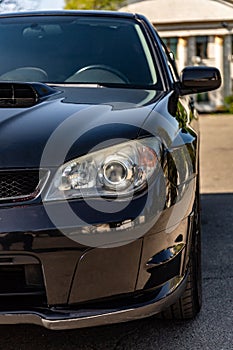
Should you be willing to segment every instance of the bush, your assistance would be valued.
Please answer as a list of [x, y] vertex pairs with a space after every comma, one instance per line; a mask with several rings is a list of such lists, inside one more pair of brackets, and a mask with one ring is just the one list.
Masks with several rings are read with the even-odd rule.
[[233, 114], [233, 95], [232, 95], [225, 97], [224, 101], [225, 103], [225, 107], [228, 112]]

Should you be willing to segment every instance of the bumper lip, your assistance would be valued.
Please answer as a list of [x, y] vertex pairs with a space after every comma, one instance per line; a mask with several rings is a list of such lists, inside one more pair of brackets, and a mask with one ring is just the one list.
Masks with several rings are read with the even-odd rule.
[[106, 310], [90, 310], [86, 313], [75, 310], [63, 311], [61, 310], [57, 311], [54, 309], [48, 310], [47, 308], [43, 313], [43, 310], [23, 311], [4, 311], [0, 312], [0, 325], [7, 324], [32, 324], [44, 327], [51, 330], [61, 330], [91, 327], [111, 324], [125, 322], [148, 317], [160, 312], [165, 308], [174, 303], [183, 293], [185, 289], [187, 281], [187, 274], [186, 276], [178, 280], [174, 278], [165, 284], [162, 289], [167, 290], [167, 295], [163, 294], [146, 302], [132, 306], [118, 309]]

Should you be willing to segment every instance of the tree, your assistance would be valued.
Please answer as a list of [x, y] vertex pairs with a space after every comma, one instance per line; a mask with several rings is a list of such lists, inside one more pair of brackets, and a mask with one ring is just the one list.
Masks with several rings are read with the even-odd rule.
[[33, 10], [37, 8], [38, 4], [38, 0], [0, 0], [0, 13], [3, 12], [19, 11], [26, 10]]
[[92, 10], [115, 10], [118, 8], [123, 4], [124, 0], [65, 0], [66, 5], [65, 6], [66, 9], [73, 9]]

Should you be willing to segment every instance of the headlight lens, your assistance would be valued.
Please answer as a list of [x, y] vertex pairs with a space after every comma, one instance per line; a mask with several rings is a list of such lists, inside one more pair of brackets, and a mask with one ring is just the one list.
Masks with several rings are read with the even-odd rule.
[[143, 188], [155, 172], [158, 166], [158, 162], [160, 151], [160, 142], [155, 138], [141, 139], [143, 140], [125, 142], [121, 144], [103, 149], [73, 160], [61, 166], [56, 173], [45, 197], [45, 200], [53, 200], [68, 199], [86, 197], [98, 197], [102, 196], [107, 197], [126, 196]]

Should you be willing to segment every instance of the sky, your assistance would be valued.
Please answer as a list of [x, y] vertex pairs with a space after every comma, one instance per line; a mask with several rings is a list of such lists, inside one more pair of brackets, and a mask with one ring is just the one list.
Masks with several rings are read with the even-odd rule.
[[44, 9], [62, 9], [64, 6], [64, 0], [39, 0], [39, 5], [37, 9], [39, 10]]

